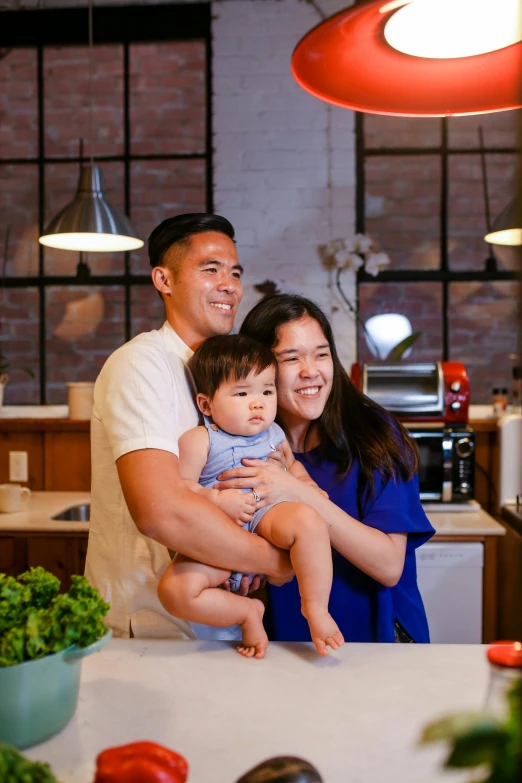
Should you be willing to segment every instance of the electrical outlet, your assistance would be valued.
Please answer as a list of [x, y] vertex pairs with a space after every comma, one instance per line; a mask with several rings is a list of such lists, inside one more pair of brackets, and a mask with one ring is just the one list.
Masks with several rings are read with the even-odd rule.
[[11, 451], [9, 454], [9, 481], [14, 482], [28, 482], [28, 453], [25, 451]]

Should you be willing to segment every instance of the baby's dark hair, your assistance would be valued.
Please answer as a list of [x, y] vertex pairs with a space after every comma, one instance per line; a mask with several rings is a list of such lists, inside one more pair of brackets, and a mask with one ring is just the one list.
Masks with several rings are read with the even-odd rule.
[[237, 381], [246, 378], [251, 372], [260, 373], [270, 366], [277, 367], [277, 362], [271, 350], [255, 340], [240, 334], [210, 337], [198, 347], [188, 364], [193, 376], [198, 392], [207, 395], [211, 400], [221, 384], [231, 380]]

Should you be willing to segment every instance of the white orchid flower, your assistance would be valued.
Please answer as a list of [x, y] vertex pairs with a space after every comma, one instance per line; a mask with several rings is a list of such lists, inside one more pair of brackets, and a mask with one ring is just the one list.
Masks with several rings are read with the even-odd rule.
[[373, 244], [373, 240], [365, 234], [356, 234], [353, 239], [354, 249], [359, 251], [359, 253], [367, 253], [371, 248]]
[[359, 255], [355, 253], [347, 253], [345, 257], [344, 268], [347, 269], [351, 269], [356, 270], [360, 268], [364, 265], [364, 259]]
[[334, 259], [337, 266], [342, 268], [345, 264], [347, 259], [347, 254], [345, 250], [339, 250], [333, 254], [333, 259]]
[[366, 272], [371, 276], [376, 277], [382, 269], [382, 268], [390, 263], [390, 259], [388, 255], [382, 251], [378, 253], [369, 253], [366, 259], [365, 268]]

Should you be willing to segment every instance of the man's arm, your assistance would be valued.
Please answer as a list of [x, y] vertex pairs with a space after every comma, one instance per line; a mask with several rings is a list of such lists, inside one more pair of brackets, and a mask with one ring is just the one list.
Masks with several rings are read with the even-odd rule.
[[291, 579], [292, 571], [288, 553], [273, 546], [259, 536], [254, 536], [243, 530], [218, 508], [203, 496], [192, 491], [185, 485], [181, 476], [177, 457], [170, 452], [157, 449], [143, 449], [130, 452], [120, 457], [116, 463], [123, 494], [133, 520], [141, 533], [152, 538], [170, 549], [209, 565], [247, 573], [263, 573], [278, 580]]

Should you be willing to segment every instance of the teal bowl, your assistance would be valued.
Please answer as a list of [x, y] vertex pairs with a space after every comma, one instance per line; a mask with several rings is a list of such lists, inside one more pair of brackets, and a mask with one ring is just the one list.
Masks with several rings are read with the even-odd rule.
[[0, 668], [0, 741], [21, 749], [40, 743], [58, 733], [71, 719], [76, 709], [79, 691], [82, 659], [102, 648], [113, 635], [110, 629], [104, 636], [88, 647], [78, 648], [74, 645], [58, 653], [34, 660], [27, 661], [13, 666]]

